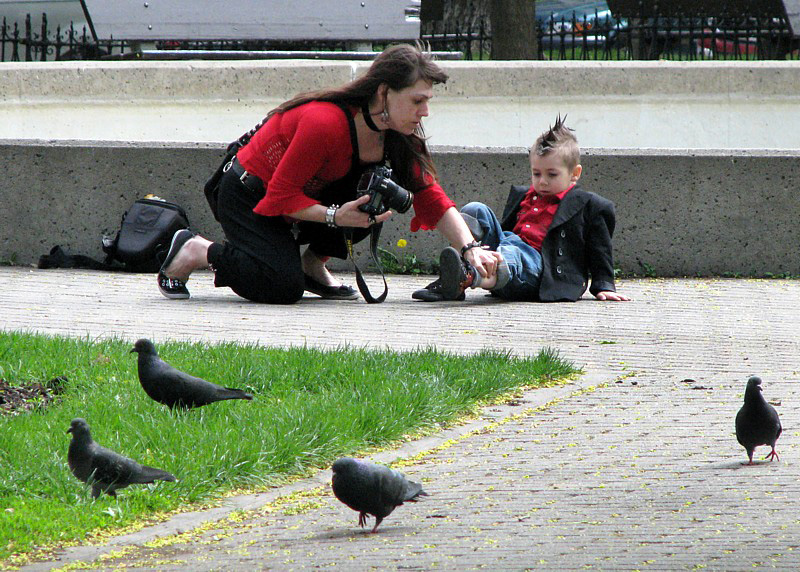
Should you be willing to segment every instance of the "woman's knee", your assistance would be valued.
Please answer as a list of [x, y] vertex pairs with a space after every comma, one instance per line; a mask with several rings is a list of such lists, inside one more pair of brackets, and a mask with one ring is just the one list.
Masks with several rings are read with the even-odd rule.
[[239, 296], [253, 302], [268, 304], [280, 304], [284, 305], [293, 304], [302, 299], [304, 292], [304, 285], [290, 284], [260, 283], [262, 284], [252, 284], [245, 286], [232, 286], [231, 289]]
[[302, 299], [304, 292], [304, 278], [301, 271], [293, 272], [294, 271], [276, 272], [272, 269], [263, 268], [261, 272], [252, 272], [244, 279], [238, 280], [231, 284], [226, 284], [239, 296], [253, 302], [272, 304], [293, 304]]

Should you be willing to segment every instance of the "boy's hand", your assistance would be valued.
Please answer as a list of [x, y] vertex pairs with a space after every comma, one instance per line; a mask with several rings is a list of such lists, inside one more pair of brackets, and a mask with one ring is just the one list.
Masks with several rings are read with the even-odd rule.
[[629, 301], [630, 298], [612, 291], [601, 291], [596, 294], [596, 299], [603, 301]]

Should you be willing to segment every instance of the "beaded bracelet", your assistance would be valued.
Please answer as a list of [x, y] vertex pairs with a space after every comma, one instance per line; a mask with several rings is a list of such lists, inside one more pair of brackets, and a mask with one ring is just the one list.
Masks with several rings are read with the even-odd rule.
[[474, 241], [473, 241], [461, 247], [461, 257], [465, 256], [466, 252], [471, 249], [474, 248], [479, 248], [482, 246], [480, 242]]
[[340, 205], [333, 204], [328, 206], [325, 217], [325, 221], [328, 227], [335, 228], [339, 227], [335, 220], [335, 216], [336, 212]]

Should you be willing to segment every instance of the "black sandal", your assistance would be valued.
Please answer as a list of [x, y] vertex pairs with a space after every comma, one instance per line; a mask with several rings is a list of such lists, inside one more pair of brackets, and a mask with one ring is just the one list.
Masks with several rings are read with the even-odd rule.
[[349, 300], [358, 298], [358, 291], [352, 287], [343, 284], [339, 286], [331, 286], [322, 284], [304, 272], [304, 287], [306, 291], [316, 294], [324, 299], [345, 300]]

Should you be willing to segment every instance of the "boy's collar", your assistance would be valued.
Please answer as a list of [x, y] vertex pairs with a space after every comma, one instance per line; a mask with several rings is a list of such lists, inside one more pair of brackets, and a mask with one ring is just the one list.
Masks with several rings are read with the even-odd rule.
[[[577, 185], [577, 182], [573, 183], [573, 184], [563, 191], [554, 195], [550, 195], [561, 201], [563, 197]], [[535, 189], [532, 184], [529, 188], [529, 193], [538, 195], [536, 196], [544, 197], [544, 195], [540, 195]]]

